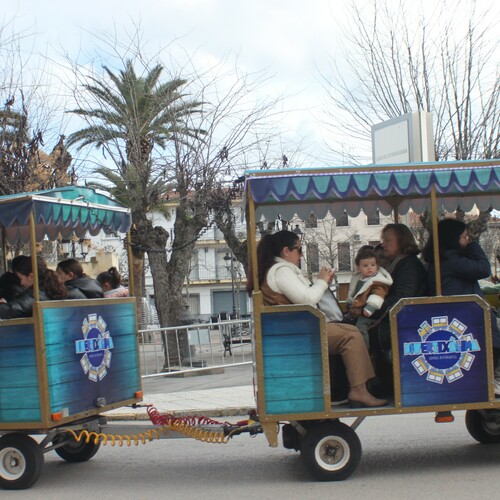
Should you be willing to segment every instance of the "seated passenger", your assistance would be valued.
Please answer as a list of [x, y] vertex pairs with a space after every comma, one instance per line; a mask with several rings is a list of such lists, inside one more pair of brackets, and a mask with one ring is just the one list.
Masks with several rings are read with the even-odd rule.
[[356, 326], [362, 333], [369, 348], [369, 330], [375, 321], [371, 317], [375, 311], [379, 309], [382, 304], [390, 286], [392, 285], [392, 279], [389, 273], [382, 267], [378, 265], [374, 247], [369, 245], [364, 245], [359, 249], [355, 258], [355, 262], [357, 270], [353, 275], [350, 282], [346, 303], [348, 310], [348, 315], [352, 315], [356, 317]]
[[383, 228], [381, 237], [386, 261], [386, 269], [392, 277], [393, 282], [379, 310], [372, 315], [370, 319], [379, 320], [375, 332], [370, 333], [370, 346], [376, 365], [376, 370], [379, 381], [379, 387], [376, 393], [385, 394], [392, 392], [393, 380], [392, 368], [391, 337], [389, 314], [390, 309], [402, 298], [426, 296], [427, 290], [427, 273], [423, 264], [417, 256], [421, 252], [410, 229], [406, 225], [399, 223], [390, 223]]
[[105, 298], [120, 297], [129, 297], [129, 289], [121, 285], [121, 277], [117, 268], [115, 267], [111, 267], [106, 271], [99, 273], [97, 277], [97, 281], [101, 286], [103, 290]]
[[[321, 269], [316, 282], [312, 286], [299, 268], [302, 252], [302, 248], [300, 240], [296, 234], [290, 231], [283, 230], [273, 234], [265, 235], [259, 242], [257, 253], [259, 272], [259, 285], [266, 305], [305, 304], [316, 306], [322, 296], [334, 278], [334, 272], [325, 268]], [[374, 407], [386, 405], [386, 400], [378, 399], [371, 395], [367, 389], [366, 382], [375, 376], [369, 354], [361, 333], [355, 326], [337, 323], [327, 323], [328, 348], [331, 354], [341, 354], [345, 366], [350, 387], [348, 398], [351, 407]], [[248, 293], [253, 290], [252, 273], [249, 273], [247, 288]]]
[[[13, 259], [12, 264], [12, 268], [14, 273], [18, 278], [21, 285], [24, 289], [22, 293], [8, 303], [3, 299], [0, 300], [0, 318], [4, 319], [8, 319], [31, 316], [34, 302], [33, 286], [34, 279], [31, 256], [18, 256]], [[40, 300], [57, 300], [66, 298], [66, 290], [58, 275], [55, 271], [48, 269], [45, 262], [41, 257], [37, 257]]]
[[6, 303], [13, 300], [24, 291], [24, 287], [21, 286], [19, 279], [13, 272], [7, 271], [0, 278], [0, 299], [4, 299]]
[[[454, 219], [443, 219], [438, 224], [439, 254], [442, 295], [461, 295], [474, 294], [483, 296], [478, 280], [489, 277], [491, 273], [490, 261], [477, 241], [470, 241], [465, 222]], [[495, 369], [494, 389], [496, 395], [500, 397], [500, 333], [496, 317], [492, 312], [491, 319], [494, 363]], [[436, 290], [435, 277], [435, 266], [433, 248], [433, 237], [428, 240], [423, 252], [424, 259], [429, 263], [429, 288], [434, 295]]]
[[77, 259], [71, 258], [60, 262], [57, 267], [57, 272], [65, 285], [67, 290], [67, 299], [84, 299], [101, 298], [104, 296], [102, 288], [96, 280], [85, 275], [81, 264]]
[[385, 225], [382, 231], [382, 244], [386, 261], [386, 269], [392, 277], [393, 282], [379, 310], [372, 315], [372, 319], [384, 318], [381, 324], [380, 332], [380, 341], [383, 348], [390, 349], [390, 332], [388, 311], [402, 298], [426, 296], [427, 292], [427, 273], [423, 264], [417, 256], [421, 251], [418, 246], [411, 231], [406, 225], [398, 223]]

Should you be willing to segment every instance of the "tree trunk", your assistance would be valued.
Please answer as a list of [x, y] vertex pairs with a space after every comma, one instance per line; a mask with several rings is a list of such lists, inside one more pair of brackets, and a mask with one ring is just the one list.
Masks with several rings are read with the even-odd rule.
[[[148, 255], [151, 273], [154, 277], [153, 284], [156, 307], [161, 327], [180, 325], [183, 308], [182, 294], [183, 274], [180, 283], [178, 279], [171, 280], [168, 272], [169, 266], [166, 251], [166, 246], [169, 235], [165, 228], [149, 226], [148, 237], [149, 246]], [[162, 339], [165, 361], [163, 369], [167, 370], [173, 366], [180, 366], [185, 354], [187, 346], [187, 332], [180, 332], [178, 344], [175, 334], [163, 335]]]

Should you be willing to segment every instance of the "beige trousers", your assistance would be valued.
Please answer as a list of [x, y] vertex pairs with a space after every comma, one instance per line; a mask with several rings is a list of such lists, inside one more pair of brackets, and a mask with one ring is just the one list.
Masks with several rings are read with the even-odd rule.
[[327, 332], [329, 353], [341, 355], [345, 366], [348, 380], [351, 388], [366, 383], [369, 379], [373, 378], [375, 374], [367, 348], [362, 334], [354, 325], [338, 323], [327, 323]]

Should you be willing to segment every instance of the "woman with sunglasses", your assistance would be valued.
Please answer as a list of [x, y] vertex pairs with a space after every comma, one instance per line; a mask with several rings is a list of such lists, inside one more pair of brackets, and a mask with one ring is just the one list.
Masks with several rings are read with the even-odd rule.
[[[300, 264], [302, 253], [301, 241], [295, 233], [285, 230], [273, 234], [266, 235], [260, 240], [257, 250], [259, 289], [263, 293], [264, 305], [308, 304], [315, 307], [334, 278], [333, 270], [325, 268], [321, 269], [315, 283], [311, 285], [300, 269]], [[387, 405], [387, 400], [374, 398], [367, 389], [366, 382], [375, 376], [368, 351], [362, 335], [355, 326], [337, 323], [327, 323], [328, 346], [330, 354], [340, 354], [345, 365], [350, 388], [348, 398], [351, 407], [375, 407]], [[252, 272], [248, 273], [247, 290], [250, 294], [254, 288]]]

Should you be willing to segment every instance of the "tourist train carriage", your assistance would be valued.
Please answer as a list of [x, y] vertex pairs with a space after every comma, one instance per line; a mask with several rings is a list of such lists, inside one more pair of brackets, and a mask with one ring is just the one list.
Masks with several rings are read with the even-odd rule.
[[[325, 316], [314, 307], [297, 305], [265, 307], [258, 286], [253, 295], [255, 369], [258, 419], [270, 445], [276, 446], [280, 429], [285, 447], [300, 450], [306, 466], [318, 480], [343, 480], [355, 470], [361, 458], [361, 445], [355, 430], [366, 416], [434, 412], [439, 420], [451, 419], [451, 411], [465, 410], [468, 432], [481, 443], [500, 442], [500, 400], [494, 395], [491, 329], [488, 303], [478, 296], [405, 298], [399, 301], [391, 311], [391, 342], [395, 394], [388, 407], [355, 409], [332, 405]], [[67, 461], [86, 461], [96, 453], [101, 441], [75, 439], [71, 429], [101, 431], [101, 412], [140, 401], [142, 395], [136, 338], [134, 299], [98, 299], [81, 301], [35, 301], [33, 317], [0, 322], [0, 487], [11, 489], [29, 488], [39, 477], [45, 452], [53, 450]], [[257, 284], [256, 229], [261, 221], [290, 220], [295, 215], [305, 220], [313, 213], [321, 220], [329, 210], [335, 217], [378, 211], [385, 215], [428, 210], [434, 215], [443, 210], [499, 207], [500, 160], [349, 168], [250, 171], [246, 173], [246, 196], [249, 257]], [[30, 241], [32, 255], [36, 255], [36, 241], [96, 234], [100, 230], [126, 232], [131, 224], [129, 212], [109, 197], [86, 188], [63, 188], [55, 190], [0, 198], [0, 223], [3, 242]], [[356, 417], [350, 427], [339, 420], [345, 417]], [[47, 434], [39, 444], [29, 434]], [[433, 233], [437, 245], [437, 224], [434, 220]], [[442, 289], [436, 277], [437, 291]]]
[[[138, 354], [135, 298], [49, 301], [38, 301], [38, 278], [35, 272], [35, 301], [32, 317], [0, 321], [0, 435], [0, 486], [10, 488], [27, 487], [38, 479], [43, 453], [29, 434], [49, 434], [54, 440], [58, 434], [50, 432], [60, 426], [80, 422], [112, 409], [141, 401], [142, 393]], [[37, 241], [78, 238], [97, 234], [102, 230], [109, 233], [126, 233], [132, 224], [129, 210], [102, 192], [83, 187], [64, 187], [51, 190], [0, 197], [0, 232], [3, 249], [3, 272], [6, 268], [6, 244], [29, 243], [31, 256], [35, 256]], [[59, 442], [58, 452], [63, 456], [67, 451], [75, 460], [86, 459], [85, 455], [96, 453], [98, 447], [89, 443], [84, 446]], [[24, 458], [17, 461], [18, 453]]]
[[[394, 384], [394, 397], [387, 407], [352, 409], [347, 406], [332, 406], [329, 359], [324, 315], [313, 307], [297, 305], [265, 307], [258, 286], [253, 295], [255, 330], [255, 368], [258, 414], [269, 444], [276, 447], [281, 427], [284, 447], [300, 450], [306, 466], [319, 480], [338, 480], [346, 478], [355, 470], [361, 455], [361, 446], [354, 429], [360, 422], [359, 418], [351, 428], [340, 422], [339, 418], [426, 412], [437, 412], [437, 419], [451, 419], [450, 410], [466, 410], [467, 429], [479, 442], [500, 442], [500, 400], [494, 396], [491, 328], [488, 303], [478, 296], [440, 296], [441, 281], [436, 277], [438, 297], [409, 298], [399, 301], [391, 312], [391, 341]], [[398, 216], [412, 210], [417, 213], [432, 211], [434, 239], [437, 243], [437, 214], [442, 210], [453, 212], [458, 208], [466, 212], [476, 209], [500, 208], [500, 161], [492, 160], [337, 168], [261, 170], [246, 172], [246, 195], [249, 257], [252, 264], [254, 281], [257, 285], [256, 230], [262, 221], [291, 220], [296, 216], [306, 221], [312, 213], [321, 220], [329, 211], [336, 219], [346, 214], [354, 217], [362, 212]]]

